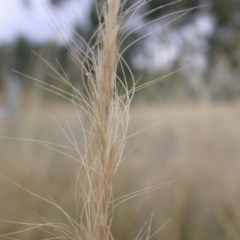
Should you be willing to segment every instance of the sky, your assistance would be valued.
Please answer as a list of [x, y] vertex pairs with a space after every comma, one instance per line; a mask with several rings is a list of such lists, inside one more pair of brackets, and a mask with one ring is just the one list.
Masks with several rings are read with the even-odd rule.
[[[83, 31], [88, 28], [89, 22], [87, 21], [92, 0], [69, 0], [60, 7], [54, 7], [50, 5], [49, 0], [0, 0], [0, 45], [8, 43], [13, 43], [20, 37], [27, 39], [30, 42], [40, 44], [38, 43], [56, 42], [60, 44], [69, 41], [74, 34], [72, 30], [75, 25], [81, 26]], [[146, 56], [140, 54], [135, 57], [135, 65], [141, 68], [146, 68], [150, 70], [158, 69], [160, 67], [164, 68], [176, 59], [180, 53], [179, 50], [182, 46], [184, 41], [192, 44], [198, 53], [201, 51], [201, 55], [197, 55], [197, 61], [200, 65], [204, 65], [204, 50], [206, 44], [205, 37], [211, 33], [214, 27], [214, 23], [209, 15], [206, 14], [201, 16], [193, 22], [185, 26], [177, 32], [173, 32], [169, 35], [168, 46], [157, 39], [151, 38], [145, 43], [145, 49], [149, 49], [149, 53], [154, 61], [149, 61], [149, 65], [146, 66]], [[161, 39], [161, 34], [165, 32], [160, 30], [157, 38]], [[23, 1], [29, 4], [24, 6]], [[180, 34], [182, 38], [178, 38]]]
[[48, 0], [32, 0], [28, 1], [28, 6], [24, 6], [23, 0], [0, 0], [0, 44], [11, 43], [15, 41], [19, 37], [23, 37], [34, 43], [42, 43], [50, 41], [62, 42], [67, 41], [71, 38], [72, 34], [71, 26], [78, 24], [81, 24], [83, 29], [88, 25], [87, 19], [89, 11], [88, 11], [91, 1], [79, 0], [69, 0], [68, 4], [65, 4], [61, 7], [53, 7], [50, 5]]

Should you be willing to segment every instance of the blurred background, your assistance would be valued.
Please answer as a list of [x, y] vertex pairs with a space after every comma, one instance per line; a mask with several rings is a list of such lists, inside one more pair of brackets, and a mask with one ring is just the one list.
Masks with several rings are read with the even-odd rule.
[[[115, 178], [115, 197], [140, 189], [167, 181], [174, 180], [171, 186], [125, 202], [116, 209], [113, 231], [117, 239], [134, 239], [146, 220], [153, 213], [153, 231], [172, 219], [153, 239], [173, 239], [177, 240], [200, 239], [213, 240], [240, 239], [240, 211], [239, 207], [240, 195], [240, 102], [240, 2], [236, 0], [184, 0], [171, 5], [169, 0], [152, 0], [140, 8], [132, 17], [128, 16], [124, 24], [128, 25], [122, 33], [124, 39], [121, 50], [125, 59], [139, 84], [144, 84], [154, 79], [160, 78], [160, 82], [136, 92], [130, 115], [129, 135], [159, 123], [160, 125], [129, 138], [126, 149], [126, 156]], [[62, 98], [38, 86], [36, 79], [70, 92], [69, 87], [64, 85], [54, 77], [54, 71], [47, 62], [62, 75], [67, 76], [73, 85], [84, 92], [84, 78], [81, 71], [74, 61], [67, 47], [73, 45], [83, 51], [97, 27], [97, 18], [92, 0], [0, 0], [0, 136], [18, 137], [26, 140], [0, 139], [0, 167], [2, 173], [26, 188], [44, 197], [51, 197], [73, 217], [75, 213], [74, 189], [78, 167], [77, 163], [60, 153], [58, 149], [52, 150], [30, 140], [35, 139], [70, 146], [70, 142], [58, 126], [58, 122], [66, 130], [67, 122], [72, 126], [79, 126], [78, 117], [73, 106]], [[67, 223], [67, 219], [54, 207], [35, 197], [1, 177], [0, 182], [0, 219], [23, 222], [57, 221]], [[39, 239], [50, 237], [48, 232], [35, 230], [8, 236], [20, 239]], [[22, 230], [26, 227], [18, 224], [1, 223], [0, 234]], [[121, 67], [118, 71], [119, 76], [127, 79], [131, 88], [131, 73], [124, 66], [125, 76]], [[83, 140], [82, 132], [75, 129], [74, 134], [80, 145]], [[165, 6], [145, 16], [144, 13], [160, 6]], [[129, 0], [126, 4], [126, 8], [137, 1]], [[87, 125], [87, 119], [82, 115], [83, 120]], [[146, 35], [142, 40], [136, 40]]]

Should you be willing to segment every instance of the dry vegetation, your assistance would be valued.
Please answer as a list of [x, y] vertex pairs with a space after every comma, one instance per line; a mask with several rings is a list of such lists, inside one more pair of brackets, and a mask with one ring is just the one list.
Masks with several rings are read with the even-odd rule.
[[[239, 146], [240, 138], [239, 111], [240, 105], [237, 103], [213, 105], [209, 104], [195, 105], [188, 104], [184, 105], [149, 106], [137, 105], [132, 108], [129, 133], [134, 132], [159, 122], [162, 124], [128, 139], [125, 155], [134, 148], [122, 163], [115, 177], [115, 187], [114, 194], [116, 198], [142, 188], [173, 180], [171, 185], [160, 190], [131, 199], [116, 208], [113, 232], [117, 239], [134, 239], [146, 220], [154, 211], [152, 228], [156, 229], [172, 218], [172, 221], [159, 232], [154, 239], [238, 239], [240, 214], [238, 206], [240, 199], [239, 183], [240, 179], [240, 168], [239, 164], [240, 150]], [[74, 186], [78, 169], [75, 162], [38, 144], [25, 141], [11, 141], [1, 140], [1, 172], [28, 189], [44, 197], [50, 196], [67, 212], [74, 216], [75, 212], [74, 193]], [[64, 124], [66, 120], [74, 126], [78, 123], [74, 108], [68, 104], [56, 102], [57, 103], [44, 103], [26, 108], [23, 117], [19, 134], [24, 137], [44, 140], [61, 144], [68, 144], [66, 139], [57, 127], [52, 115], [56, 117], [60, 123]], [[66, 219], [57, 209], [32, 196], [8, 181], [1, 179], [1, 203], [0, 210], [1, 218], [11, 220], [25, 222], [41, 222], [40, 216], [53, 222], [58, 221], [66, 223]], [[21, 239], [40, 239], [48, 234], [41, 231], [31, 231], [15, 236]], [[1, 233], [11, 232], [23, 228], [15, 225], [1, 224]], [[6, 128], [8, 123], [1, 121], [1, 135], [7, 135]], [[76, 129], [75, 135], [79, 142], [83, 141], [81, 131]]]
[[[67, 77], [58, 73], [52, 69], [57, 78], [72, 88], [74, 95], [51, 86], [43, 82], [43, 86], [69, 99], [65, 102], [38, 100], [33, 96], [25, 99], [24, 109], [17, 133], [21, 140], [1, 139], [1, 167], [2, 177], [0, 182], [1, 196], [0, 214], [2, 221], [0, 228], [1, 237], [5, 239], [71, 239], [75, 240], [150, 239], [239, 239], [239, 211], [237, 207], [240, 196], [238, 185], [240, 173], [238, 160], [240, 151], [238, 147], [240, 135], [238, 103], [231, 105], [192, 104], [157, 106], [136, 105], [132, 108], [130, 124], [128, 118], [131, 99], [134, 89], [126, 89], [126, 79], [117, 79], [116, 70], [118, 62], [125, 64], [117, 50], [122, 40], [118, 32], [124, 14], [118, 13], [120, 1], [107, 1], [105, 5], [99, 8], [99, 21], [104, 18], [103, 24], [99, 26], [96, 43], [93, 47], [87, 46], [87, 55], [76, 46], [69, 48], [73, 59], [81, 67], [88, 80], [84, 95], [69, 83]], [[6, 120], [1, 120], [0, 136], [11, 136]], [[161, 121], [161, 125], [150, 128]]]

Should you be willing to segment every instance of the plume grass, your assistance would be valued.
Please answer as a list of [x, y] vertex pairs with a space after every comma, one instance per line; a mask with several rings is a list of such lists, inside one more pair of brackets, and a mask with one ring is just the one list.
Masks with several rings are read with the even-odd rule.
[[[68, 221], [68, 225], [60, 223], [51, 223], [39, 216], [44, 223], [36, 224], [17, 222], [12, 223], [27, 226], [24, 230], [0, 236], [6, 239], [15, 239], [15, 235], [38, 228], [49, 235], [49, 239], [96, 240], [113, 240], [111, 229], [113, 218], [114, 208], [123, 202], [129, 199], [169, 185], [171, 182], [154, 186], [128, 194], [118, 199], [113, 198], [113, 178], [122, 159], [127, 137], [130, 104], [135, 91], [162, 80], [162, 78], [156, 79], [151, 82], [136, 87], [136, 82], [133, 75], [122, 57], [123, 52], [129, 47], [153, 32], [145, 35], [119, 52], [120, 47], [124, 40], [123, 33], [132, 21], [137, 21], [131, 18], [147, 1], [140, 0], [124, 11], [125, 1], [115, 0], [95, 1], [100, 26], [88, 44], [79, 36], [86, 45], [86, 51], [82, 50], [76, 43], [66, 46], [77, 66], [82, 69], [84, 77], [85, 95], [72, 85], [64, 71], [60, 73], [55, 69], [43, 58], [39, 56], [53, 71], [52, 76], [72, 88], [73, 94], [33, 78], [39, 86], [64, 98], [73, 104], [79, 119], [79, 126], [84, 136], [84, 148], [75, 138], [73, 126], [67, 124], [67, 131], [56, 121], [56, 123], [65, 136], [71, 146], [69, 147], [48, 142], [29, 139], [24, 140], [36, 142], [62, 154], [79, 163], [80, 167], [77, 179], [75, 192], [76, 214], [75, 219], [63, 210], [55, 200], [44, 198], [24, 188], [15, 182], [7, 178], [11, 182], [34, 196], [60, 210]], [[151, 234], [152, 217], [149, 222], [144, 225], [135, 239], [151, 239], [160, 229]], [[127, 80], [125, 74], [121, 80], [117, 74], [117, 68], [126, 66], [132, 78], [132, 88], [128, 89]], [[83, 111], [91, 124], [88, 130], [84, 125], [80, 116]], [[178, 14], [172, 21], [188, 13], [192, 8], [172, 14]], [[73, 151], [77, 157], [65, 152], [64, 148]], [[125, 16], [129, 17], [124, 23]], [[139, 28], [128, 33], [130, 34]]]

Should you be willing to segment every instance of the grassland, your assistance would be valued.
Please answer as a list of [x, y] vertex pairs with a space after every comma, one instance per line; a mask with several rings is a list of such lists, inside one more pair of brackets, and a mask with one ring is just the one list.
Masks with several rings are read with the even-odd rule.
[[[153, 211], [152, 228], [156, 230], [168, 221], [172, 219], [153, 239], [172, 239], [176, 240], [199, 239], [214, 240], [239, 239], [240, 219], [240, 212], [239, 208], [240, 196], [239, 184], [240, 180], [240, 103], [216, 104], [207, 103], [195, 104], [153, 104], [135, 103], [131, 108], [130, 117], [129, 135], [159, 123], [159, 125], [133, 136], [128, 139], [123, 161], [114, 179], [115, 185], [114, 194], [116, 198], [134, 191], [168, 181], [175, 180], [171, 185], [156, 191], [128, 200], [116, 208], [113, 226], [113, 233], [116, 239], [134, 239], [146, 220], [150, 218]], [[76, 211], [74, 198], [76, 178], [78, 171], [78, 164], [64, 155], [31, 141], [1, 139], [0, 148], [1, 153], [0, 160], [1, 172], [22, 186], [33, 192], [46, 198], [50, 197], [74, 218]], [[53, 117], [67, 130], [66, 120], [71, 126], [78, 126], [78, 120], [73, 106], [57, 101], [45, 102], [27, 98], [24, 102], [17, 135], [22, 138], [43, 140], [65, 145], [70, 145], [68, 141], [57, 125]], [[1, 198], [0, 211], [1, 219], [6, 219], [11, 221], [30, 222], [59, 221], [64, 223], [66, 219], [57, 209], [38, 198], [33, 196], [1, 176], [0, 183], [0, 194]], [[47, 232], [36, 230], [14, 235], [15, 237], [26, 240], [50, 237]], [[0, 223], [0, 233], [17, 231], [27, 227], [6, 223]], [[6, 119], [0, 122], [0, 136], [9, 136], [8, 124]], [[78, 142], [84, 141], [82, 131], [76, 127], [74, 133]], [[67, 154], [75, 155], [71, 150], [63, 150]]]

